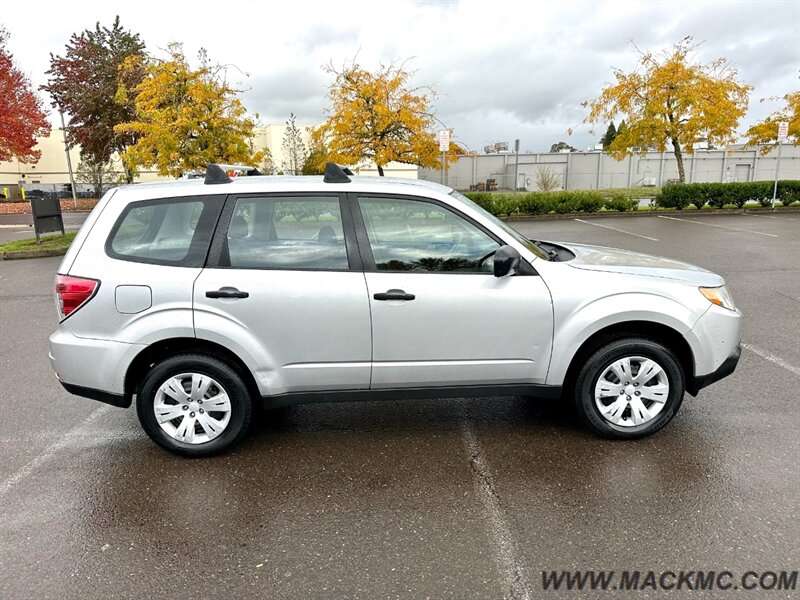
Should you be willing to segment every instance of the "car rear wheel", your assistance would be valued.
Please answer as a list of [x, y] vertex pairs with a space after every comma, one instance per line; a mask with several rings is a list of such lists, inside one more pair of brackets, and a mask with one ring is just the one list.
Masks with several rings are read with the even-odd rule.
[[247, 387], [238, 373], [226, 363], [210, 356], [186, 354], [169, 358], [155, 365], [143, 380], [137, 396], [137, 410], [140, 422], [151, 439], [167, 450], [186, 457], [204, 457], [221, 453], [231, 448], [243, 438], [249, 426], [252, 413], [252, 402]]
[[593, 353], [580, 370], [575, 384], [575, 402], [579, 415], [592, 431], [608, 438], [633, 439], [648, 436], [663, 428], [673, 417], [682, 403], [685, 387], [685, 377], [679, 361], [669, 349], [654, 341], [643, 338], [624, 338], [608, 343]]

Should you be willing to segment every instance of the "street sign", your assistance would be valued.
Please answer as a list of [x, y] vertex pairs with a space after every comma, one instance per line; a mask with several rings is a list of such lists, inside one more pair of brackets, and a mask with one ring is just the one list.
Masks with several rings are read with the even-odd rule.
[[41, 235], [60, 231], [63, 236], [65, 234], [59, 199], [56, 197], [31, 197], [30, 199], [35, 236], [38, 244]]
[[441, 130], [439, 133], [439, 148], [440, 152], [448, 152], [450, 145], [450, 130]]
[[781, 143], [786, 142], [788, 138], [788, 122], [778, 122], [778, 142]]

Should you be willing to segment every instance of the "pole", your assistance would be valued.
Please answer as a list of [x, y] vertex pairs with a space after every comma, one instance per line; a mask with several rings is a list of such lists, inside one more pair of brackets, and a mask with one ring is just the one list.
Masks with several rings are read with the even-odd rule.
[[774, 209], [776, 200], [777, 192], [777, 188], [779, 176], [780, 163], [782, 151], [782, 143], [778, 140], [778, 154], [776, 167], [772, 201], [772, 209]]
[[519, 171], [519, 151], [520, 143], [519, 139], [515, 139], [515, 152], [516, 156], [515, 165], [514, 191], [517, 191], [519, 188], [518, 180], [519, 181], [518, 175]]
[[77, 210], [77, 199], [73, 174], [71, 159], [69, 151], [69, 146], [66, 137], [66, 130], [63, 111], [59, 110], [62, 126], [62, 131], [65, 149], [68, 170], [74, 206]]
[[441, 183], [442, 185], [446, 185], [445, 176], [445, 164], [446, 166], [445, 157], [446, 153], [442, 150], [442, 157], [441, 178]]

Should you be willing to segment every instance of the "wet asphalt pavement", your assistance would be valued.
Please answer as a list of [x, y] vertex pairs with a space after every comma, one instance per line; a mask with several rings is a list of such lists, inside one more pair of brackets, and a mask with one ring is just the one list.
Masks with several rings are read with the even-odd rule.
[[[47, 338], [56, 325], [51, 283], [59, 258], [0, 262], [0, 598], [516, 598], [661, 597], [665, 592], [558, 592], [542, 590], [542, 570], [727, 570], [733, 573], [798, 570], [800, 557], [800, 215], [687, 216], [664, 218], [615, 218], [514, 223], [530, 237], [614, 246], [686, 260], [722, 273], [745, 316], [742, 358], [734, 375], [687, 399], [673, 422], [658, 435], [636, 442], [610, 442], [590, 435], [561, 403], [514, 397], [309, 405], [265, 413], [244, 443], [226, 456], [203, 460], [183, 460], [158, 449], [141, 431], [135, 413], [67, 395], [55, 380], [47, 359]], [[794, 597], [797, 591], [739, 592], [671, 592], [671, 597]]]

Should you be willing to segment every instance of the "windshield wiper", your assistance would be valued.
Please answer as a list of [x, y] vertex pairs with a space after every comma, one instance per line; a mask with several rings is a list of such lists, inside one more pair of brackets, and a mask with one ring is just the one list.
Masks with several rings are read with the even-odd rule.
[[549, 248], [541, 242], [536, 240], [530, 240], [536, 247], [546, 252], [549, 257], [551, 261], [557, 262], [559, 259], [558, 253], [556, 251]]

